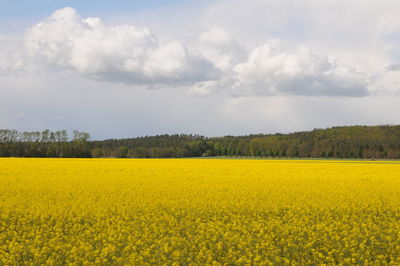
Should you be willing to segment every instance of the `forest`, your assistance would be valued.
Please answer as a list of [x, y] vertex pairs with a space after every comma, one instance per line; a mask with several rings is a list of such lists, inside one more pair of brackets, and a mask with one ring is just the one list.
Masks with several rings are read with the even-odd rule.
[[75, 158], [173, 158], [196, 157], [219, 157], [223, 156], [234, 157], [294, 158], [348, 158], [371, 159], [400, 159], [400, 125], [383, 125], [381, 126], [347, 126], [284, 134], [279, 133], [273, 134], [261, 134], [242, 136], [204, 137], [206, 136], [181, 134], [147, 136], [123, 139], [112, 139], [91, 141], [90, 134], [74, 130], [71, 139], [66, 130], [53, 132], [48, 130], [35, 132], [19, 132], [15, 130], [0, 130], [0, 157], [52, 157]]

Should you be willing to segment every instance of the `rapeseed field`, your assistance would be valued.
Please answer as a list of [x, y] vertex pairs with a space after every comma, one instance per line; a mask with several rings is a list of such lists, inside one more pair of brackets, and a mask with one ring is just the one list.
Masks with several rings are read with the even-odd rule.
[[371, 265], [400, 264], [400, 164], [393, 162], [282, 161], [274, 160], [163, 159], [0, 159], [0, 265], [94, 265], [207, 265], [271, 265], [362, 264]]

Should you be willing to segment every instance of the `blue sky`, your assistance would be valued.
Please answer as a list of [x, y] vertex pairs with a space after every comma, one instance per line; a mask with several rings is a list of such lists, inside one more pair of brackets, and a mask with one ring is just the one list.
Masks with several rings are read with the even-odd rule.
[[91, 133], [95, 139], [174, 133], [204, 134], [210, 136], [287, 132], [334, 126], [361, 124], [400, 124], [400, 56], [400, 2], [396, 0], [204, 0], [127, 0], [105, 1], [18, 0], [0, 1], [0, 128], [13, 128], [21, 131], [51, 129], [83, 130]]
[[71, 6], [78, 10], [82, 16], [97, 16], [109, 13], [131, 13], [140, 12], [144, 10], [157, 8], [168, 7], [176, 5], [188, 4], [192, 0], [167, 0], [169, 1], [161, 0], [115, 0], [111, 1], [103, 0], [87, 0], [83, 1], [75, 0], [64, 1], [58, 0], [39, 0], [35, 1], [31, 0], [1, 0], [0, 3], [1, 4], [0, 15], [3, 18], [12, 18], [16, 19], [29, 17], [36, 18], [50, 15], [53, 11], [66, 6]]
[[41, 20], [50, 15], [56, 10], [69, 6], [79, 10], [80, 15], [87, 17], [93, 16], [100, 17], [104, 19], [113, 18], [120, 16], [124, 17], [131, 16], [152, 10], [173, 9], [194, 3], [206, 2], [206, 0], [202, 1], [186, 0], [170, 0], [166, 1], [160, 0], [115, 0], [111, 1], [101, 0], [86, 0], [82, 1], [76, 0], [39, 0], [35, 1], [31, 0], [0, 0], [0, 28], [3, 33], [8, 33], [21, 32], [34, 23]]

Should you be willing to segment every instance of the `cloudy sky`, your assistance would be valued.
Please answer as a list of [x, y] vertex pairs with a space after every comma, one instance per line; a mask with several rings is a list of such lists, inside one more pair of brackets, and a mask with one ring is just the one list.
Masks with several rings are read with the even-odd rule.
[[211, 136], [287, 132], [343, 125], [359, 125], [400, 124], [400, 4], [399, 0], [323, 0], [164, 0], [70, 1], [52, 0], [25, 1], [21, 0], [0, 0], [0, 128], [11, 128], [19, 130], [74, 129], [90, 132], [93, 139], [115, 138], [170, 133], [190, 133]]

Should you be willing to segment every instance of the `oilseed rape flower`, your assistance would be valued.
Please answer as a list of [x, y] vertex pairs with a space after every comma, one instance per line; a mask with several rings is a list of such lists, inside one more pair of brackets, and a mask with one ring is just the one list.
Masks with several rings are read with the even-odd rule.
[[373, 265], [400, 264], [400, 164], [396, 162], [252, 160], [188, 159], [11, 159], [0, 159], [0, 265], [97, 265], [250, 265], [369, 264]]

